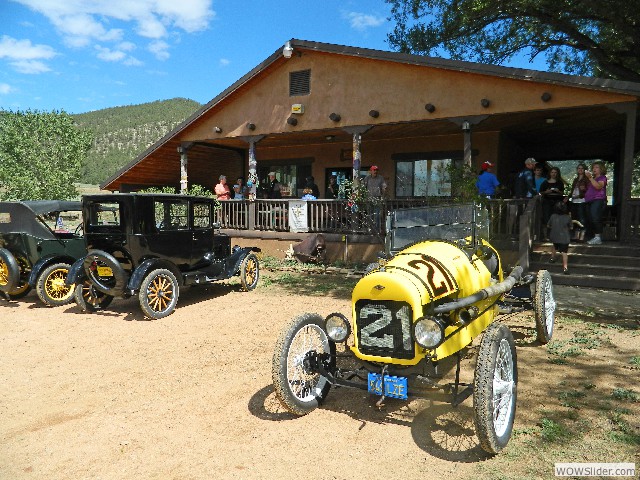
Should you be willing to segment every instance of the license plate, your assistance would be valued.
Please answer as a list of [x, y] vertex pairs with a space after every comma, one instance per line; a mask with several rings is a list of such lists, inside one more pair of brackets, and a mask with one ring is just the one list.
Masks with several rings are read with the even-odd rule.
[[111, 268], [110, 267], [102, 266], [97, 266], [97, 272], [99, 276], [104, 277], [109, 277], [113, 276], [113, 273]]
[[368, 392], [378, 395], [384, 395], [387, 397], [402, 399], [407, 399], [407, 378], [403, 377], [384, 375], [384, 380], [381, 374], [369, 372], [368, 375]]

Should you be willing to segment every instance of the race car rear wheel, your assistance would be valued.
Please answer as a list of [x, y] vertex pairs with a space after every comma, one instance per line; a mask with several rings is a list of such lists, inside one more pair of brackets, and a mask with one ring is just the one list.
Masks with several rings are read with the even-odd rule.
[[256, 288], [259, 277], [259, 261], [255, 254], [250, 253], [242, 261], [240, 269], [240, 278], [242, 287], [244, 291], [250, 291]]
[[516, 408], [517, 386], [517, 366], [515, 344], [509, 328], [499, 323], [493, 323], [486, 329], [481, 342], [475, 371], [473, 401], [475, 429], [482, 449], [491, 454], [496, 454], [506, 446], [511, 436]]
[[322, 326], [324, 320], [319, 314], [307, 313], [292, 319], [277, 340], [272, 362], [272, 377], [276, 395], [287, 410], [296, 415], [304, 415], [314, 410], [328, 395], [331, 385], [325, 377], [313, 371], [310, 367], [310, 360], [324, 354], [331, 354], [331, 363], [335, 363], [335, 344], [329, 340]]
[[93, 312], [106, 309], [112, 301], [114, 297], [97, 290], [89, 280], [84, 280], [82, 284], [76, 285], [74, 293], [74, 298], [79, 307], [84, 311]]
[[0, 290], [6, 293], [10, 292], [18, 286], [20, 278], [20, 267], [16, 259], [11, 252], [4, 248], [0, 248]]
[[59, 306], [67, 304], [73, 299], [74, 291], [73, 285], [65, 285], [65, 281], [69, 271], [70, 265], [66, 263], [58, 263], [48, 266], [40, 275], [36, 283], [36, 292], [41, 301], [47, 305], [52, 306]]
[[169, 315], [174, 311], [179, 295], [179, 285], [175, 276], [170, 270], [164, 269], [157, 269], [150, 272], [143, 281], [139, 293], [139, 301], [141, 308], [147, 317], [155, 319], [163, 318]]
[[553, 293], [553, 286], [550, 273], [546, 270], [540, 270], [537, 275], [536, 279], [534, 305], [536, 328], [538, 341], [544, 344], [548, 343], [551, 339], [553, 333], [556, 304]]

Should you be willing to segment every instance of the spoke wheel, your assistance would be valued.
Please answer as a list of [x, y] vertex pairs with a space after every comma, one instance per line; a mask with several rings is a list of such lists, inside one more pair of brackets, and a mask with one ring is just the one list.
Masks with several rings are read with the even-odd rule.
[[17, 260], [11, 252], [3, 248], [0, 248], [0, 289], [4, 292], [8, 293], [17, 288], [19, 284], [20, 274], [20, 266]]
[[36, 283], [36, 292], [41, 301], [47, 305], [52, 306], [58, 306], [67, 304], [73, 299], [74, 289], [74, 285], [64, 285], [69, 271], [70, 265], [66, 263], [58, 263], [48, 266], [40, 275]]
[[331, 354], [330, 368], [334, 368], [335, 362], [335, 344], [329, 340], [322, 326], [323, 318], [317, 314], [308, 313], [301, 316], [294, 318], [282, 332], [276, 344], [272, 362], [272, 375], [275, 391], [277, 396], [285, 408], [296, 415], [304, 415], [317, 408], [327, 396], [331, 385], [325, 377], [313, 371], [309, 365], [309, 358], [315, 354]]
[[82, 284], [75, 286], [74, 299], [83, 311], [93, 312], [105, 309], [109, 306], [114, 297], [97, 290], [89, 280], [85, 280]]
[[31, 266], [26, 258], [22, 256], [16, 256], [16, 261], [19, 267], [19, 279], [17, 283], [17, 286], [8, 292], [9, 299], [16, 300], [24, 297], [31, 291], [31, 287], [29, 285], [28, 280], [31, 273]]
[[486, 330], [483, 336], [479, 351], [475, 373], [473, 401], [476, 432], [482, 448], [488, 453], [496, 454], [506, 446], [511, 436], [516, 408], [517, 388], [517, 368], [515, 346], [512, 334], [506, 326], [498, 323], [493, 323]]
[[242, 261], [240, 269], [240, 277], [243, 290], [250, 291], [256, 288], [259, 277], [259, 261], [255, 254], [250, 253]]
[[552, 337], [554, 327], [556, 304], [554, 297], [552, 280], [550, 273], [546, 270], [540, 270], [537, 275], [536, 280], [534, 305], [537, 336], [538, 340], [543, 344], [548, 343]]
[[157, 319], [165, 317], [169, 315], [174, 311], [179, 295], [179, 287], [177, 279], [171, 271], [166, 269], [157, 269], [149, 273], [142, 283], [139, 294], [139, 299], [140, 305], [145, 315], [150, 318]]

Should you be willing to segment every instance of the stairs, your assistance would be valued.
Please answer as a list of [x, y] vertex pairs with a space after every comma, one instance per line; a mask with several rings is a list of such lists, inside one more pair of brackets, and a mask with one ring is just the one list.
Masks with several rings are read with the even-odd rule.
[[535, 243], [530, 258], [530, 271], [545, 269], [551, 273], [554, 284], [585, 287], [622, 290], [640, 291], [640, 246], [634, 245], [621, 245], [616, 242], [606, 242], [601, 245], [573, 244], [569, 245], [569, 256], [568, 263], [569, 275], [563, 274], [561, 256], [557, 253], [555, 263], [549, 263], [552, 250], [552, 243]]

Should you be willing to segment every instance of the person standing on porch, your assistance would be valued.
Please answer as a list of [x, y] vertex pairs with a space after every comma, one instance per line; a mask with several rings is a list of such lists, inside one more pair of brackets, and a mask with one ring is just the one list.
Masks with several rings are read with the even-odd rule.
[[494, 164], [486, 160], [481, 166], [481, 170], [476, 181], [476, 186], [478, 190], [478, 194], [483, 197], [490, 198], [494, 198], [497, 188], [500, 184], [495, 175], [492, 171]]
[[606, 184], [607, 186], [606, 168], [603, 162], [597, 161], [591, 165], [592, 172], [586, 171], [585, 175], [589, 181], [584, 198], [586, 205], [588, 227], [588, 231], [592, 232], [594, 236], [587, 243], [593, 245], [598, 245], [602, 243], [601, 235], [603, 230], [603, 219], [604, 211], [607, 203]]
[[525, 160], [525, 167], [518, 175], [516, 179], [514, 191], [516, 198], [531, 198], [537, 194], [533, 170], [536, 164], [535, 159], [530, 157]]
[[280, 188], [280, 184], [276, 177], [276, 173], [272, 171], [268, 175], [267, 187], [266, 192], [267, 198], [272, 199], [281, 199], [282, 197]]
[[379, 170], [378, 166], [374, 165], [370, 167], [368, 175], [363, 180], [363, 184], [367, 190], [371, 206], [371, 211], [375, 233], [381, 233], [381, 222], [382, 202], [386, 191], [387, 185], [383, 176], [379, 175], [378, 170]]
[[227, 179], [225, 175], [220, 175], [219, 179], [219, 183], [215, 186], [214, 191], [217, 196], [217, 200], [231, 200], [231, 192], [229, 187], [227, 184]]

